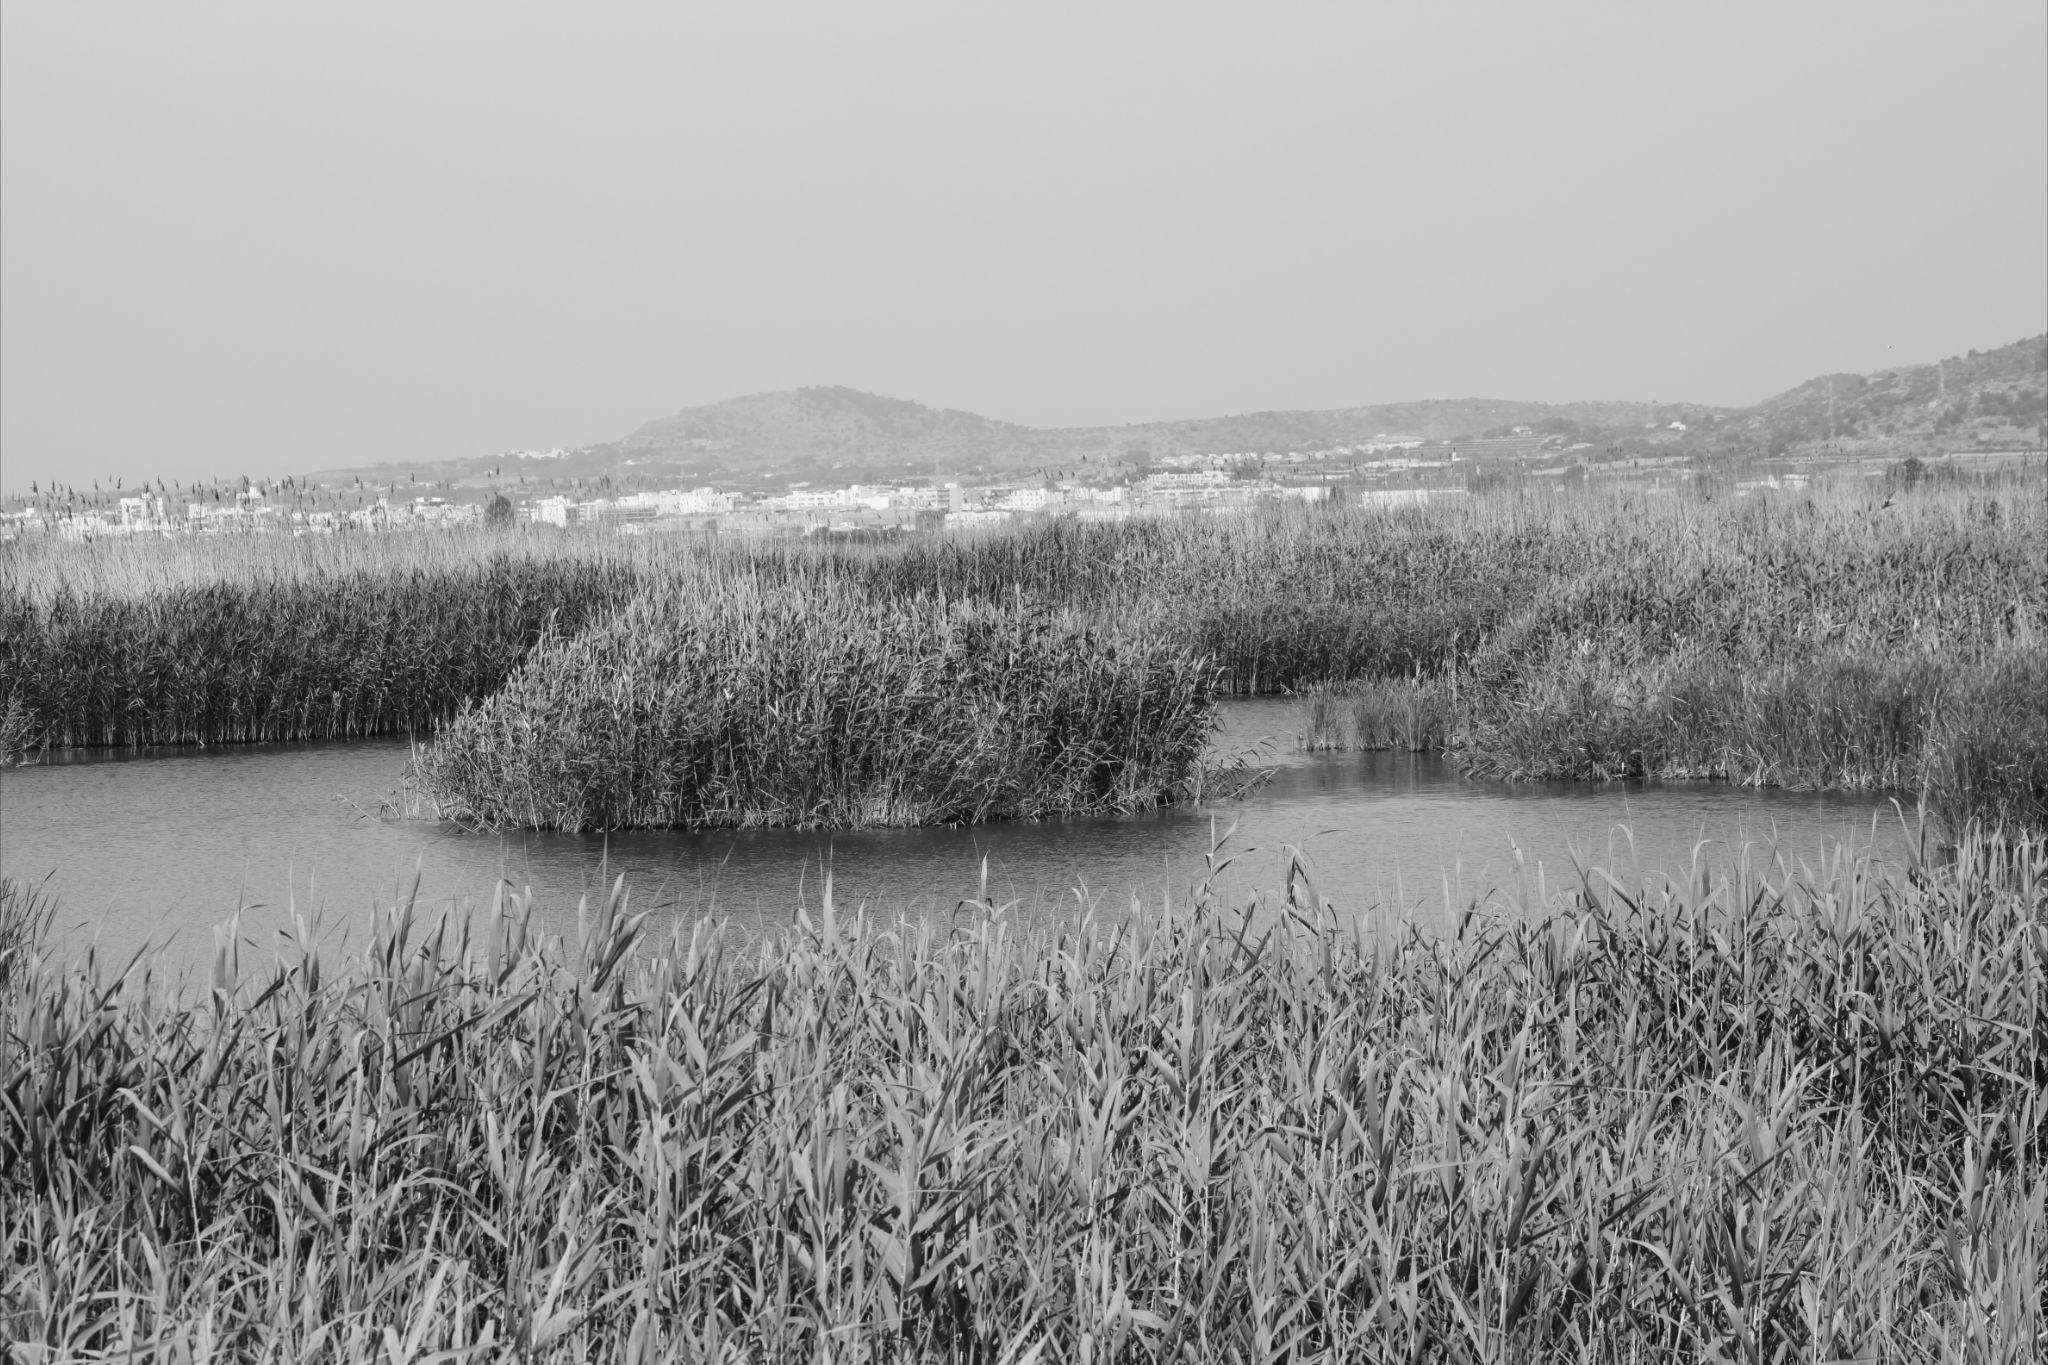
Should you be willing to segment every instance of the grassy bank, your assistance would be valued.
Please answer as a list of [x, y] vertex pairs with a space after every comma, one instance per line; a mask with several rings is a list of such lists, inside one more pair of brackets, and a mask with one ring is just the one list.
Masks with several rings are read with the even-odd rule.
[[736, 579], [711, 594], [656, 586], [617, 613], [575, 634], [550, 634], [495, 694], [462, 710], [414, 760], [414, 788], [439, 815], [468, 825], [566, 830], [683, 827], [907, 825], [1138, 811], [1196, 792], [1215, 713], [1213, 665], [1156, 636], [1099, 629], [1072, 615], [1021, 600], [883, 599], [840, 582], [776, 588]]
[[402, 904], [382, 914], [364, 950], [338, 969], [283, 947], [258, 962], [228, 928], [206, 989], [41, 966], [8, 1001], [0, 1069], [0, 1334], [54, 1358], [179, 1352], [277, 1360], [423, 1359], [439, 1351], [542, 1359], [991, 1360], [2036, 1360], [2047, 1262], [2048, 844], [1966, 841], [1957, 862], [1893, 886], [1845, 864], [1812, 875], [1753, 868], [1715, 888], [1625, 894], [1594, 875], [1581, 891], [1465, 924], [1456, 939], [1357, 937], [1333, 927], [1304, 876], [1258, 932], [1202, 889], [1171, 913], [1032, 939], [995, 917], [947, 931], [832, 910], [773, 941], [744, 943], [711, 924], [650, 944], [623, 897], [585, 908], [580, 970], [528, 933], [527, 905], [511, 896], [474, 921], [424, 923]]

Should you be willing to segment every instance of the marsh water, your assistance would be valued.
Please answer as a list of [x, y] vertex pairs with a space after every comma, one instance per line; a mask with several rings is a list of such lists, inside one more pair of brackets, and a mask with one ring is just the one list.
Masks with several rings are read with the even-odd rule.
[[757, 926], [792, 921], [799, 906], [819, 909], [829, 875], [834, 905], [897, 916], [954, 915], [964, 903], [991, 902], [1023, 917], [1129, 914], [1132, 904], [1179, 900], [1222, 859], [1216, 888], [1236, 900], [1282, 892], [1292, 849], [1302, 850], [1319, 894], [1348, 919], [1442, 928], [1473, 903], [1513, 906], [1542, 885], [1576, 884], [1578, 864], [1600, 866], [1625, 881], [1726, 875], [1739, 856], [1819, 865], [1845, 847], [1889, 863], [1902, 860], [1908, 834], [1890, 799], [1694, 785], [1491, 784], [1466, 780], [1437, 758], [1402, 754], [1302, 754], [1296, 747], [1292, 704], [1260, 700], [1227, 707], [1219, 747], [1255, 750], [1275, 770], [1267, 784], [1243, 799], [1126, 818], [993, 823], [968, 828], [484, 836], [373, 814], [396, 785], [408, 752], [402, 740], [65, 759], [0, 774], [0, 872], [44, 884], [59, 899], [58, 938], [69, 949], [97, 940], [103, 960], [149, 951], [172, 966], [198, 965], [212, 954], [213, 928], [241, 906], [241, 934], [260, 944], [315, 909], [328, 936], [359, 935], [372, 907], [413, 891], [431, 903], [487, 900], [499, 878], [531, 890], [548, 929], [573, 933], [577, 899], [623, 873], [635, 907], [651, 910], [655, 927], [714, 913]]

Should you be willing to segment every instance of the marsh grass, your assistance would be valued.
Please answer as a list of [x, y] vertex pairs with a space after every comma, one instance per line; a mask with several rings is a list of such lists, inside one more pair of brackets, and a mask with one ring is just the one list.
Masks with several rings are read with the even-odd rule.
[[23, 585], [0, 600], [0, 705], [34, 718], [38, 736], [54, 747], [129, 747], [327, 739], [428, 730], [467, 698], [486, 694], [501, 683], [549, 624], [566, 631], [626, 600], [637, 581], [628, 567], [599, 558], [531, 558], [491, 552], [471, 560], [410, 560], [401, 546], [370, 568], [345, 559], [308, 567], [283, 557], [270, 568], [209, 582], [169, 573], [161, 584], [143, 576], [81, 588], [66, 578]]
[[1454, 938], [1340, 928], [1296, 859], [1282, 899], [1234, 908], [1202, 884], [1173, 908], [1029, 935], [998, 913], [947, 928], [824, 904], [765, 940], [700, 922], [652, 942], [622, 888], [581, 907], [578, 952], [533, 935], [528, 900], [504, 891], [484, 915], [428, 920], [404, 902], [379, 913], [368, 943], [340, 966], [302, 950], [310, 925], [260, 956], [227, 925], [209, 979], [180, 988], [148, 970], [42, 964], [8, 1003], [0, 1082], [0, 1327], [19, 1359], [431, 1360], [1847, 1360], [2021, 1362], [2040, 1358], [2047, 1259], [2048, 844], [1971, 836], [1952, 862], [1889, 881], [1848, 860], [1816, 871], [1744, 862], [1727, 881], [1626, 890], [1596, 873], [1546, 901], [1469, 915]]
[[1123, 631], [1140, 629], [1217, 663], [1225, 693], [1304, 692], [1354, 683], [1354, 697], [1301, 728], [1318, 742], [1439, 746], [1474, 774], [1507, 777], [1709, 776], [1733, 781], [1923, 792], [1960, 827], [1976, 815], [2041, 826], [2042, 725], [2025, 681], [2041, 674], [2048, 609], [2048, 489], [2038, 479], [2012, 486], [1706, 500], [1601, 494], [1508, 494], [1411, 509], [1292, 509], [1111, 524], [1056, 520], [995, 534], [864, 547], [530, 532], [0, 547], [0, 703], [53, 746], [228, 742], [430, 732], [505, 684], [550, 626], [564, 640], [658, 586], [709, 599], [751, 584], [810, 592], [854, 589], [884, 601], [1031, 602]]
[[1892, 790], [1916, 802], [1952, 837], [1973, 823], [2016, 830], [2048, 830], [2048, 650], [2029, 644], [1974, 663], [1942, 655], [1896, 657], [1824, 655], [1797, 663], [1738, 665], [1725, 658], [1672, 660], [1623, 669], [1606, 656], [1565, 651], [1513, 686], [1490, 693], [1467, 682], [1461, 711], [1456, 679], [1369, 680], [1312, 687], [1298, 701], [1300, 743], [1306, 749], [1444, 752], [1470, 775], [1497, 780], [1703, 780], [1800, 789]]
[[411, 783], [439, 816], [468, 826], [585, 829], [903, 825], [1130, 812], [1185, 798], [1218, 782], [1201, 770], [1216, 716], [1214, 665], [1153, 634], [1111, 631], [1015, 596], [994, 602], [917, 597], [892, 601], [831, 581], [798, 589], [733, 581], [715, 595], [654, 587], [619, 613], [572, 636], [549, 635], [498, 692], [461, 712], [414, 760]]
[[0, 701], [0, 767], [28, 762], [39, 754], [46, 745], [37, 718], [20, 697], [11, 693]]
[[1141, 624], [1219, 662], [1226, 692], [1266, 693], [1320, 679], [1394, 674], [1436, 666], [1503, 612], [1528, 574], [1560, 571], [1577, 538], [1521, 517], [1493, 528], [1460, 510], [1426, 515], [1292, 512], [1105, 526], [1058, 520], [995, 535], [859, 547], [534, 531], [374, 536], [204, 538], [98, 545], [16, 542], [0, 547], [0, 695], [39, 715], [55, 747], [232, 743], [426, 732], [503, 683], [538, 640], [551, 613], [561, 634], [608, 615], [643, 591], [678, 582], [709, 595], [736, 581], [807, 587], [846, 581], [882, 598], [998, 601], [1019, 595], [1124, 629]]
[[1455, 747], [1455, 692], [1449, 678], [1412, 676], [1311, 686], [1300, 699], [1300, 745], [1307, 750], [1397, 750], [1409, 752], [1439, 752]]
[[47, 939], [56, 903], [41, 887], [13, 878], [0, 878], [0, 1000], [10, 1000], [31, 976], [34, 955], [42, 949]]
[[1993, 661], [1979, 670], [1948, 700], [1921, 766], [1921, 786], [1929, 805], [1952, 832], [1973, 824], [2011, 829], [2048, 830], [2048, 648], [2036, 646]]
[[2048, 829], [2048, 646], [2039, 629], [2048, 608], [2048, 521], [2038, 500], [1977, 495], [1886, 505], [1839, 500], [1813, 505], [1742, 504], [1662, 527], [1614, 524], [1579, 571], [1531, 581], [1518, 604], [1440, 674], [1360, 679], [1308, 688], [1301, 707], [1303, 741], [1312, 747], [1437, 747], [1471, 775], [1499, 779], [1709, 779], [1770, 786], [1898, 791], [1924, 801], [1953, 834], [1973, 821]]

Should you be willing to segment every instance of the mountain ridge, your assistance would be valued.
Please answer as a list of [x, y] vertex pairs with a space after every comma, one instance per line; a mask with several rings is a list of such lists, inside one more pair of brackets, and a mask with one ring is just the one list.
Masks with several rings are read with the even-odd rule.
[[[552, 477], [662, 479], [761, 487], [827, 480], [846, 483], [929, 477], [1003, 478], [1147, 462], [1159, 455], [1322, 448], [1388, 439], [1451, 441], [1499, 434], [1523, 427], [1607, 442], [1678, 422], [1682, 447], [1703, 455], [1781, 452], [1808, 443], [1849, 439], [1885, 443], [1902, 455], [1923, 452], [1945, 438], [2004, 432], [2040, 441], [2048, 402], [2048, 333], [1986, 351], [1861, 374], [1819, 375], [1747, 407], [1613, 400], [1556, 403], [1492, 398], [1439, 399], [1321, 409], [1282, 409], [1121, 425], [1041, 428], [839, 386], [811, 386], [744, 395], [650, 419], [618, 439], [566, 452], [546, 466], [516, 466]], [[515, 464], [502, 455], [316, 472], [316, 478], [409, 468], [438, 481], [467, 482]]]

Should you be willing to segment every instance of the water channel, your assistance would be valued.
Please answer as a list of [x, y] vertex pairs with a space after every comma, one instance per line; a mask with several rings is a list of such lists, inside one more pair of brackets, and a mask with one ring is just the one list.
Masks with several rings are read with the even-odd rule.
[[1220, 746], [1254, 746], [1277, 771], [1247, 799], [1126, 818], [992, 823], [968, 828], [484, 836], [370, 814], [395, 786], [407, 754], [403, 740], [74, 758], [0, 773], [0, 873], [44, 884], [59, 900], [59, 944], [74, 949], [96, 939], [104, 962], [147, 950], [172, 967], [196, 966], [211, 956], [214, 928], [240, 905], [243, 937], [261, 945], [316, 906], [331, 934], [359, 933], [372, 908], [414, 886], [428, 903], [488, 900], [498, 878], [532, 889], [549, 931], [574, 933], [576, 899], [623, 873], [636, 907], [652, 910], [654, 927], [713, 913], [757, 926], [791, 921], [799, 904], [817, 909], [828, 871], [836, 907], [865, 903], [882, 916], [953, 914], [961, 902], [988, 899], [1020, 916], [1114, 915], [1186, 896], [1219, 838], [1230, 864], [1215, 880], [1235, 899], [1281, 891], [1290, 846], [1304, 850], [1319, 893], [1348, 918], [1446, 928], [1456, 911], [1474, 903], [1514, 904], [1536, 884], [1574, 884], [1582, 861], [1629, 881], [1726, 869], [1741, 853], [1818, 866], [1845, 846], [1884, 862], [1901, 861], [1908, 834], [1890, 799], [1699, 785], [1494, 784], [1469, 781], [1435, 758], [1378, 753], [1310, 756], [1295, 749], [1291, 703], [1261, 700], [1227, 706]]

